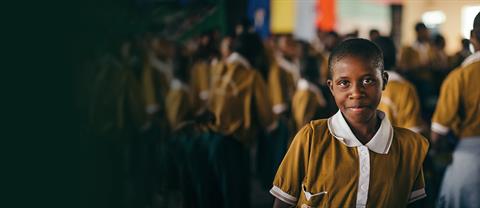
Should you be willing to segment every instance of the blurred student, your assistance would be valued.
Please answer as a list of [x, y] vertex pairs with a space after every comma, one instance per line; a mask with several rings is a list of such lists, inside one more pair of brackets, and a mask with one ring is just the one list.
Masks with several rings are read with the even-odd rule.
[[249, 195], [250, 187], [250, 166], [249, 149], [256, 140], [257, 131], [261, 131], [270, 132], [276, 129], [277, 123], [274, 119], [270, 103], [268, 97], [267, 87], [265, 81], [257, 70], [252, 67], [253, 58], [256, 54], [255, 47], [251, 44], [253, 40], [252, 34], [242, 34], [233, 40], [230, 54], [220, 66], [214, 68], [211, 96], [208, 103], [208, 108], [215, 116], [215, 121], [212, 127], [215, 131], [223, 135], [225, 137], [216, 143], [218, 152], [215, 157], [215, 162], [219, 175], [220, 182], [222, 189], [222, 194], [221, 199], [226, 207], [250, 207], [250, 201]]
[[350, 39], [341, 43], [332, 53], [329, 59], [329, 66], [332, 76], [328, 79], [328, 84], [339, 110], [335, 115], [327, 119], [312, 121], [300, 130], [293, 141], [277, 173], [270, 193], [276, 197], [274, 207], [405, 207], [409, 204], [425, 197], [422, 163], [427, 153], [428, 147], [428, 141], [424, 137], [409, 130], [392, 126], [388, 119], [381, 111], [377, 111], [377, 107], [380, 101], [382, 91], [387, 83], [388, 75], [383, 70], [383, 59], [381, 50], [373, 43], [364, 39]]
[[437, 207], [480, 207], [480, 164], [478, 160], [480, 156], [480, 89], [480, 85], [479, 81], [480, 77], [480, 14], [479, 12], [474, 19], [473, 27], [470, 40], [476, 52], [470, 56], [463, 62], [461, 67], [456, 69], [449, 74], [442, 85], [439, 99], [432, 119], [431, 134], [432, 143], [437, 145], [440, 140], [445, 140], [447, 134], [452, 131], [455, 136], [460, 139], [453, 153], [453, 162], [447, 167], [442, 184], [438, 201]]
[[382, 97], [378, 109], [384, 112], [393, 126], [396, 126], [409, 129], [419, 134], [423, 130], [423, 123], [421, 118], [420, 103], [415, 87], [407, 80], [400, 75], [396, 70], [396, 49], [393, 42], [390, 38], [381, 36], [372, 41], [379, 46], [383, 53], [384, 67], [389, 76], [389, 80], [384, 91], [382, 93]]
[[297, 46], [291, 35], [282, 35], [277, 39], [278, 50], [275, 56], [275, 60], [270, 69], [268, 80], [268, 86], [270, 94], [272, 106], [272, 110], [276, 116], [282, 115], [289, 119], [289, 115], [291, 108], [290, 104], [295, 90], [296, 84], [299, 78], [299, 62], [297, 54]]
[[300, 73], [301, 77], [297, 84], [297, 88], [292, 101], [292, 113], [296, 126], [296, 131], [312, 120], [323, 118], [327, 118], [334, 114], [336, 110], [330, 95], [331, 95], [327, 88], [323, 88], [319, 83], [320, 71], [318, 70], [322, 64], [316, 56], [312, 54], [309, 54], [309, 47], [307, 43], [302, 43], [302, 47], [305, 48], [302, 53], [302, 58], [300, 61]]

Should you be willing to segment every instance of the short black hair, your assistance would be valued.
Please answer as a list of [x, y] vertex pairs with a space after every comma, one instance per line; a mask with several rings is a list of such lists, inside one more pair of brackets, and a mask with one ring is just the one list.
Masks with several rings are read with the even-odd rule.
[[475, 38], [480, 41], [480, 11], [476, 16], [474, 20], [473, 26], [473, 30], [475, 34], [476, 37]]
[[377, 45], [370, 41], [366, 39], [358, 38], [353, 38], [341, 42], [338, 46], [334, 48], [328, 60], [329, 78], [330, 79], [332, 78], [333, 70], [333, 66], [339, 61], [346, 57], [356, 57], [370, 63], [373, 68], [378, 69], [382, 74], [384, 71], [384, 64], [383, 55], [381, 49]]
[[426, 25], [424, 23], [420, 22], [419, 22], [415, 24], [415, 31], [418, 32], [421, 30], [426, 29], [427, 29]]
[[383, 36], [379, 36], [372, 41], [382, 50], [383, 54], [384, 66], [385, 70], [389, 70], [393, 68], [395, 66], [396, 62], [396, 48], [394, 43], [392, 39], [388, 37]]

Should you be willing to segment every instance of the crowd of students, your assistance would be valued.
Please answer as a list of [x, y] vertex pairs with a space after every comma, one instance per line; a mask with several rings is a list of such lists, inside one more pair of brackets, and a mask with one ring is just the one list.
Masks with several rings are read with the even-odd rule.
[[[343, 112], [348, 124], [352, 125], [338, 101], [340, 92], [332, 81], [334, 73], [331, 54], [337, 57], [359, 52], [354, 57], [380, 58], [389, 79], [376, 105], [383, 112], [378, 127], [372, 129], [386, 134], [395, 132], [395, 141], [408, 137], [418, 137], [418, 141], [423, 141], [421, 137], [406, 130], [390, 129], [383, 125], [405, 128], [430, 138], [430, 123], [435, 136], [431, 138], [435, 142], [425, 160], [424, 168], [420, 168], [429, 143], [392, 143], [393, 153], [411, 152], [408, 170], [382, 169], [380, 165], [372, 163], [372, 175], [405, 174], [405, 183], [414, 184], [417, 189], [404, 190], [409, 193], [392, 201], [379, 199], [406, 187], [392, 185], [390, 192], [382, 188], [381, 180], [370, 182], [369, 197], [373, 189], [384, 194], [376, 196], [385, 206], [413, 201], [429, 195], [422, 205], [433, 206], [439, 197], [440, 204], [450, 207], [470, 200], [454, 198], [447, 193], [460, 182], [444, 181], [450, 185], [441, 189], [443, 195], [437, 197], [443, 172], [448, 162], [439, 162], [448, 148], [456, 143], [466, 151], [474, 152], [467, 141], [477, 141], [479, 134], [479, 89], [473, 81], [478, 77], [478, 53], [471, 55], [468, 42], [462, 39], [463, 49], [449, 57], [444, 50], [446, 40], [439, 34], [431, 36], [427, 27], [421, 23], [415, 26], [417, 40], [411, 45], [397, 48], [391, 39], [372, 29], [371, 42], [343, 47], [351, 51], [340, 53], [336, 47], [347, 40], [363, 42], [353, 34], [342, 36], [333, 31], [319, 31], [316, 40], [311, 43], [295, 39], [291, 34], [274, 35], [262, 41], [249, 25], [240, 25], [235, 34], [221, 36], [217, 31], [208, 32], [183, 43], [160, 36], [153, 32], [139, 34], [123, 39], [118, 46], [85, 65], [95, 77], [90, 83], [89, 120], [92, 134], [107, 139], [111, 144], [112, 168], [112, 191], [111, 204], [117, 207], [250, 207], [254, 199], [250, 198], [252, 177], [258, 179], [263, 189], [271, 191], [275, 197], [288, 204], [296, 204], [302, 188], [316, 186], [311, 180], [305, 184], [293, 177], [302, 177], [288, 169], [305, 169], [301, 153], [312, 143], [293, 140], [299, 130], [297, 137], [311, 137], [311, 131], [304, 126], [328, 128], [323, 122], [309, 123], [313, 120], [331, 118], [337, 123], [347, 124], [339, 112]], [[346, 195], [341, 201], [330, 198], [330, 206], [337, 207], [356, 202], [366, 204], [366, 200], [359, 202], [360, 196]], [[475, 49], [480, 49], [479, 16], [471, 38]], [[339, 124], [329, 131], [348, 140], [350, 135], [345, 135], [345, 126]], [[450, 132], [449, 144], [441, 146], [437, 141], [439, 136]], [[308, 173], [332, 179], [336, 177], [334, 172], [318, 173], [310, 169]], [[339, 149], [334, 159], [347, 158], [348, 152]], [[453, 164], [464, 161], [456, 150]], [[385, 152], [378, 150], [380, 155], [370, 155], [377, 163]], [[382, 51], [380, 56], [374, 48], [366, 50], [372, 42]], [[478, 191], [469, 188], [470, 198], [478, 197]], [[458, 174], [457, 170], [448, 169], [447, 176]], [[322, 169], [347, 167], [322, 165]], [[312, 151], [331, 151], [317, 148]]]

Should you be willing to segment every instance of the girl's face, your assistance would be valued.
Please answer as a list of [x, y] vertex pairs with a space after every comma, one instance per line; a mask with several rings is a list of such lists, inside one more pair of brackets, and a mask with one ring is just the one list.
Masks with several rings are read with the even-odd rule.
[[346, 56], [333, 65], [332, 79], [327, 82], [338, 107], [349, 123], [365, 124], [372, 120], [376, 114], [376, 110], [381, 98], [381, 94], [388, 79], [388, 75], [379, 71], [366, 62], [357, 57], [351, 56]]

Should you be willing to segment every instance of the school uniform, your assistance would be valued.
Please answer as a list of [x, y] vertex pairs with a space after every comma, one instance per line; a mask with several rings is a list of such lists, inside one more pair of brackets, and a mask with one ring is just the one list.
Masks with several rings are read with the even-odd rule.
[[257, 137], [257, 130], [273, 131], [278, 125], [273, 116], [270, 103], [268, 99], [267, 86], [260, 73], [253, 69], [251, 67], [247, 60], [238, 53], [232, 53], [225, 62], [213, 68], [212, 85], [211, 97], [209, 99], [208, 108], [215, 116], [215, 122], [211, 127], [215, 132], [223, 136], [216, 140], [212, 140], [209, 146], [212, 162], [220, 188], [222, 195], [217, 198], [223, 202], [224, 207], [250, 207], [250, 202], [249, 198], [250, 190], [250, 161], [249, 148]]
[[208, 106], [209, 110], [214, 113], [216, 119], [214, 125], [212, 126], [214, 130], [225, 135], [232, 135], [242, 143], [247, 145], [251, 144], [254, 134], [254, 123], [257, 123], [262, 128], [270, 131], [276, 128], [277, 123], [274, 120], [268, 98], [267, 88], [265, 83], [259, 72], [251, 68], [247, 60], [237, 53], [233, 53], [222, 65], [215, 67], [213, 75], [212, 91]]
[[415, 87], [410, 82], [405, 79], [399, 74], [393, 71], [388, 71], [389, 76], [389, 80], [384, 91], [382, 93], [382, 97], [378, 109], [384, 112], [390, 121], [393, 126], [396, 126], [409, 129], [417, 133], [419, 133], [422, 129], [422, 124], [420, 108], [420, 103]]
[[438, 207], [480, 207], [480, 201], [480, 163], [477, 161], [480, 156], [480, 81], [480, 52], [476, 52], [467, 58], [460, 68], [456, 69], [449, 74], [442, 85], [441, 90], [436, 109], [433, 116], [431, 130], [441, 135], [446, 135], [450, 130], [459, 138], [459, 142], [453, 154], [453, 162], [448, 166], [443, 180], [438, 203]]
[[296, 129], [298, 130], [310, 121], [315, 119], [319, 119], [321, 115], [325, 113], [327, 106], [327, 102], [320, 88], [315, 85], [304, 79], [300, 79], [297, 85], [297, 89], [293, 97], [292, 104], [292, 114], [296, 125]]
[[379, 111], [379, 116], [381, 124], [376, 134], [365, 146], [355, 137], [342, 114], [339, 110], [335, 115], [327, 119], [312, 121], [299, 131], [293, 141], [276, 175], [270, 193], [278, 199], [286, 203], [299, 207], [404, 207], [408, 204], [426, 196], [425, 192], [422, 165], [428, 149], [428, 142], [424, 137], [409, 130], [397, 127], [393, 127], [383, 113]]
[[277, 55], [274, 62], [270, 68], [268, 80], [268, 88], [270, 93], [270, 97], [272, 105], [272, 111], [277, 115], [281, 114], [289, 109], [292, 97], [295, 92], [296, 87], [296, 83], [300, 77], [299, 72], [299, 63], [289, 61], [279, 55]]
[[170, 84], [170, 89], [166, 97], [166, 105], [165, 103], [166, 111], [166, 116], [169, 122], [169, 125], [172, 130], [179, 128], [182, 123], [183, 123], [192, 116], [192, 97], [190, 87], [184, 83], [174, 78]]
[[205, 61], [197, 61], [193, 66], [190, 74], [190, 84], [193, 97], [193, 105], [197, 110], [202, 107], [205, 106], [210, 94], [210, 69], [211, 67], [209, 63]]

